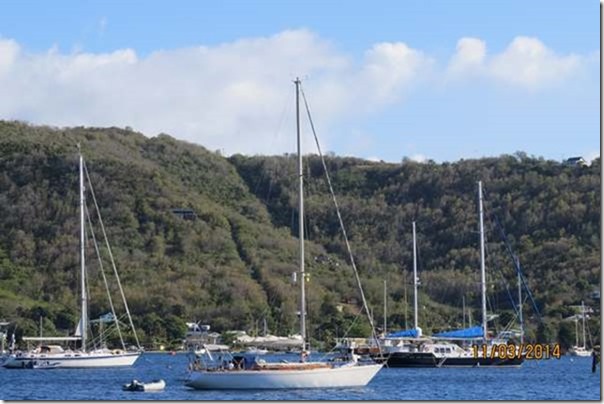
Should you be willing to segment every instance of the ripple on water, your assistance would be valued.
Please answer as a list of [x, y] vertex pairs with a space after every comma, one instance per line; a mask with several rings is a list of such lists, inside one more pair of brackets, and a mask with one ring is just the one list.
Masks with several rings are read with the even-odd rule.
[[[363, 388], [291, 390], [219, 391], [196, 391], [185, 387], [187, 357], [183, 354], [171, 355], [156, 353], [145, 353], [132, 368], [96, 369], [11, 370], [0, 368], [0, 399], [9, 400], [245, 400], [455, 400], [600, 400], [600, 368], [595, 374], [591, 372], [591, 358], [564, 358], [541, 361], [528, 361], [520, 368], [458, 368], [422, 369], [383, 368], [369, 385]], [[167, 382], [163, 392], [125, 392], [120, 389], [122, 385], [134, 379], [146, 381], [161, 378]]]

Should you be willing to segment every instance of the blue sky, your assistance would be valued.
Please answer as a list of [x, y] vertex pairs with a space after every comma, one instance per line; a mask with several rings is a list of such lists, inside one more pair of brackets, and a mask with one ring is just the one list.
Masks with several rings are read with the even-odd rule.
[[5, 94], [0, 101], [0, 117], [58, 126], [130, 126], [152, 137], [161, 132], [228, 153], [277, 154], [293, 151], [293, 77], [301, 75], [323, 147], [335, 153], [396, 162], [405, 156], [420, 160], [448, 161], [521, 152], [556, 160], [577, 155], [594, 158], [600, 151], [600, 55], [599, 3], [595, 1], [276, 1], [52, 1], [4, 1], [0, 15], [0, 85]]

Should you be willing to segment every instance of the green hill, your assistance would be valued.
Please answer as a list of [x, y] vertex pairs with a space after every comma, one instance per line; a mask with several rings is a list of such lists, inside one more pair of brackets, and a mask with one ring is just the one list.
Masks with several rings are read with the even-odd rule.
[[[85, 128], [58, 129], [15, 122], [0, 122], [0, 303], [0, 317], [17, 323], [19, 334], [36, 334], [41, 315], [45, 334], [60, 333], [76, 327], [79, 250], [77, 143], [81, 144], [135, 323], [146, 346], [182, 338], [184, 321], [200, 320], [218, 331], [233, 329], [253, 330], [264, 317], [272, 333], [297, 333], [297, 286], [291, 284], [291, 275], [298, 267], [295, 160], [293, 156], [251, 157], [236, 155], [228, 158], [166, 135], [149, 138], [130, 130]], [[468, 307], [479, 308], [479, 266], [476, 181], [484, 181], [486, 213], [497, 215], [521, 264], [544, 320], [542, 325], [525, 303], [534, 338], [568, 341], [571, 325], [559, 320], [573, 313], [571, 306], [589, 298], [600, 285], [600, 160], [583, 169], [520, 154], [439, 164], [404, 161], [400, 164], [375, 163], [357, 159], [330, 156], [327, 161], [368, 299], [377, 319], [383, 318], [383, 281], [388, 280], [388, 328], [399, 328], [412, 323], [411, 296], [411, 221], [417, 221], [420, 262], [420, 324], [425, 332], [460, 325], [462, 296]], [[325, 341], [350, 329], [351, 336], [367, 333], [367, 322], [357, 319], [359, 297], [318, 156], [307, 158], [306, 216], [309, 326], [312, 337]], [[487, 220], [490, 306], [500, 313], [499, 327], [513, 316], [504, 282], [516, 293], [513, 265], [492, 222]], [[103, 286], [91, 282], [91, 318], [107, 312]], [[193, 210], [197, 218], [188, 221], [172, 212], [180, 207]], [[599, 330], [599, 320], [591, 319], [592, 330]], [[90, 267], [98, 272], [95, 261], [89, 257]]]

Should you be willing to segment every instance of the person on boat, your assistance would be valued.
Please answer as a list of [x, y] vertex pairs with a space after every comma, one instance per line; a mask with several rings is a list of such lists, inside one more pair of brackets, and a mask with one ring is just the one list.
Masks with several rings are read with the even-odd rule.
[[592, 373], [595, 373], [597, 368], [597, 365], [600, 361], [600, 355], [599, 346], [595, 346], [592, 352]]
[[189, 371], [201, 370], [201, 364], [199, 358], [195, 358], [193, 361], [189, 362]]
[[300, 362], [303, 363], [307, 360], [309, 355], [308, 352], [309, 351], [303, 350], [301, 352]]

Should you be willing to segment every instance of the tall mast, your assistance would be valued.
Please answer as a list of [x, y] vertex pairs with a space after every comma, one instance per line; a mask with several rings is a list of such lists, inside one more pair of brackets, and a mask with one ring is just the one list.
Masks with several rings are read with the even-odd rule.
[[466, 318], [465, 303], [465, 295], [463, 295], [462, 298], [462, 328], [466, 328], [465, 323]]
[[413, 281], [414, 287], [414, 330], [418, 330], [418, 280], [417, 273], [416, 240], [416, 231], [415, 220], [412, 224], [413, 230], [413, 275], [414, 283]]
[[81, 254], [80, 260], [81, 262], [81, 272], [80, 276], [81, 280], [81, 346], [83, 352], [86, 348], [87, 330], [88, 319], [87, 321], [87, 297], [86, 293], [85, 270], [85, 213], [84, 181], [83, 166], [83, 158], [80, 152], [79, 157], [80, 194], [80, 217], [81, 221], [80, 232]]
[[387, 282], [388, 281], [384, 280], [384, 308], [383, 327], [383, 331], [384, 335], [386, 335], [387, 329]]
[[303, 342], [303, 350], [306, 349], [306, 332], [305, 309], [306, 305], [305, 300], [305, 278], [304, 255], [304, 212], [303, 189], [303, 167], [301, 147], [300, 124], [299, 101], [299, 91], [300, 81], [298, 77], [294, 82], [296, 87], [296, 125], [297, 141], [298, 163], [299, 191], [299, 225], [300, 261], [300, 276], [301, 280], [300, 301], [300, 332]]
[[480, 227], [480, 248], [481, 270], [481, 282], [482, 304], [482, 318], [483, 338], [486, 342], [487, 336], [487, 319], [486, 296], [486, 284], [485, 261], [484, 229], [483, 218], [483, 205], [482, 186], [482, 182], [480, 181], [478, 182], [479, 192], [479, 205]]
[[586, 348], [586, 336], [585, 311], [584, 303], [582, 300], [582, 322], [583, 328], [582, 332], [583, 342], [583, 348]]
[[402, 273], [404, 273], [404, 298], [405, 306], [404, 315], [405, 329], [408, 329], [408, 315], [407, 317], [408, 312], [408, 308], [407, 291], [407, 270], [406, 270]]
[[518, 280], [518, 297], [519, 301], [518, 306], [519, 315], [520, 335], [520, 339], [522, 345], [524, 342], [524, 333], [523, 312], [522, 290], [521, 275], [519, 271], [518, 272], [517, 276]]

